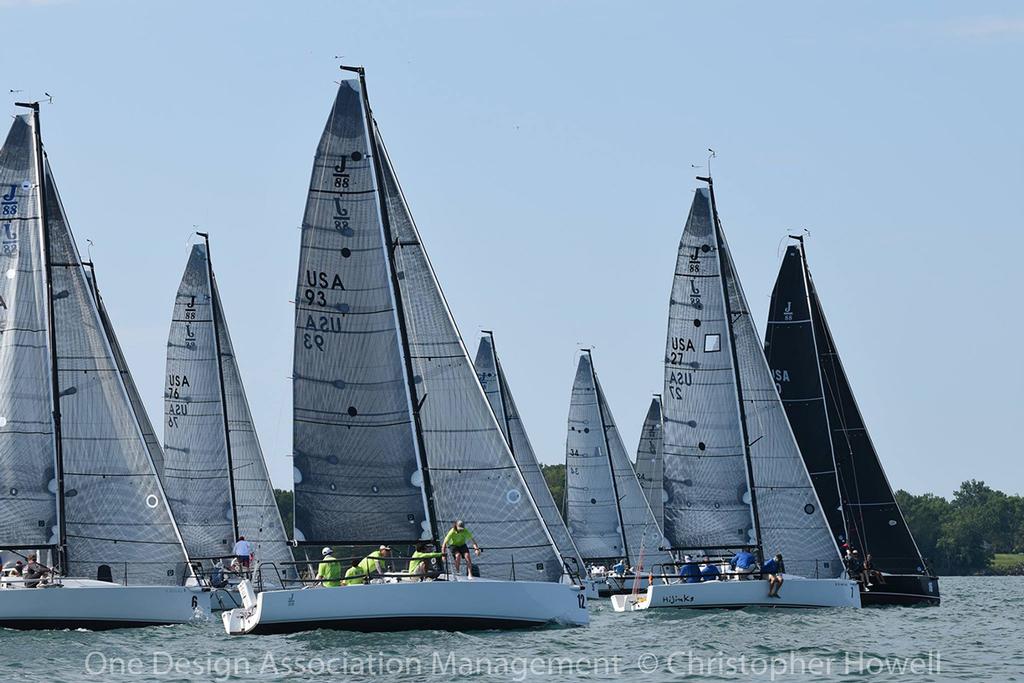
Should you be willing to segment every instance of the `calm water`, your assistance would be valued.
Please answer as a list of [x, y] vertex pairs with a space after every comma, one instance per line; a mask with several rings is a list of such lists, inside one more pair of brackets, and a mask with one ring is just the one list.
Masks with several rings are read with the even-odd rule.
[[615, 680], [626, 677], [631, 681], [708, 680], [885, 680], [916, 681], [979, 680], [1024, 681], [1024, 578], [942, 578], [943, 605], [937, 608], [781, 611], [613, 613], [607, 601], [594, 601], [590, 628], [513, 632], [361, 634], [322, 631], [281, 636], [226, 637], [217, 623], [96, 633], [82, 631], [34, 633], [0, 630], [0, 680], [64, 681], [155, 680], [355, 680], [375, 678], [397, 681]]

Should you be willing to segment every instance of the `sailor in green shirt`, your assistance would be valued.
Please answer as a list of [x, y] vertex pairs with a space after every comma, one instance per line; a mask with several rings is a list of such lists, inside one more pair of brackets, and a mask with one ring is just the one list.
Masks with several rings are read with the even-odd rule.
[[442, 544], [441, 551], [443, 555], [447, 548], [451, 549], [454, 558], [456, 575], [460, 570], [460, 559], [465, 558], [468, 577], [472, 578], [472, 560], [467, 546], [471, 543], [478, 557], [481, 552], [471, 533], [465, 526], [462, 520], [457, 520], [447, 534]]
[[362, 560], [359, 565], [364, 575], [368, 578], [375, 574], [383, 576], [387, 573], [386, 560], [391, 556], [391, 548], [385, 545], [381, 545], [378, 550], [371, 553]]
[[359, 560], [353, 560], [351, 567], [346, 571], [344, 584], [347, 586], [358, 585], [362, 585], [366, 583], [367, 579], [366, 573], [363, 569]]
[[421, 580], [427, 576], [430, 568], [430, 563], [428, 560], [434, 558], [439, 558], [444, 555], [440, 552], [431, 551], [432, 544], [428, 543], [419, 543], [412, 555], [408, 568], [408, 574]]
[[323, 587], [337, 587], [341, 585], [340, 581], [341, 575], [341, 566], [333, 556], [331, 548], [327, 547], [322, 549], [322, 562], [319, 564], [316, 578]]

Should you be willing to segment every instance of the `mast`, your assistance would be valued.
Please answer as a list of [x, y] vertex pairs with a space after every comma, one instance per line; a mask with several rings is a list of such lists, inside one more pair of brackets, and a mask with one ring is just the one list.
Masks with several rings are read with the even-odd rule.
[[490, 337], [491, 352], [494, 359], [496, 379], [499, 391], [498, 394], [502, 409], [502, 414], [501, 416], [505, 426], [509, 449], [515, 460], [515, 448], [512, 442], [511, 433], [511, 426], [509, 418], [504, 384], [502, 380], [494, 339], [493, 331], [489, 330], [481, 330]]
[[815, 315], [811, 301], [810, 276], [805, 251], [804, 235], [790, 235], [789, 238], [799, 241], [804, 288], [806, 297], [814, 353], [814, 359], [821, 392], [822, 406], [833, 464], [835, 481], [840, 504], [840, 514], [843, 521], [843, 531], [847, 545], [851, 542], [846, 515], [846, 504], [844, 498], [844, 491], [840, 481], [839, 468], [836, 459], [836, 453], [833, 439], [831, 422], [826, 401], [825, 386], [821, 368], [821, 361], [814, 321]]
[[219, 384], [219, 390], [223, 419], [223, 423], [232, 517], [234, 540], [239, 538], [239, 529], [234, 476], [234, 471], [229, 426], [228, 409], [225, 388], [224, 373], [222, 361], [222, 353], [218, 320], [217, 298], [215, 289], [208, 233], [198, 232], [196, 234], [204, 239], [206, 250], [207, 272], [210, 285], [211, 312], [214, 334]]
[[401, 287], [394, 262], [395, 250], [401, 245], [396, 242], [392, 231], [389, 214], [383, 202], [385, 184], [381, 152], [377, 143], [374, 121], [368, 98], [364, 67], [352, 67], [342, 65], [340, 69], [358, 74], [363, 102], [365, 121], [378, 198], [378, 203], [387, 252], [387, 260], [399, 332], [406, 379], [418, 455], [423, 482], [423, 489], [432, 538], [436, 542], [442, 539], [438, 532], [433, 495], [419, 411], [423, 400], [418, 401], [408, 335], [401, 292]]
[[[720, 275], [729, 342], [735, 381], [748, 483], [748, 488], [751, 499], [757, 554], [759, 563], [764, 563], [761, 528], [754, 481], [752, 459], [750, 451], [750, 445], [737, 350], [732, 327], [733, 323], [733, 314], [724, 275], [720, 270]], [[722, 257], [722, 244], [721, 227], [715, 197], [712, 176], [703, 177], [698, 176], [697, 180], [706, 182], [709, 188], [716, 244], [720, 267], [723, 262]]]
[[39, 109], [39, 102], [19, 103], [15, 106], [31, 109], [34, 146], [34, 157], [39, 193], [38, 211], [42, 236], [43, 253], [42, 257], [45, 275], [51, 376], [52, 414], [54, 430], [55, 458], [55, 471], [58, 523], [57, 568], [63, 569], [66, 558], [65, 490], [59, 380], [58, 371], [57, 345], [52, 277], [51, 249], [49, 223], [46, 196], [46, 176], [40, 128]]
[[605, 444], [615, 500], [616, 511], [619, 521], [619, 530], [623, 545], [623, 551], [626, 557], [626, 561], [630, 563], [630, 558], [624, 520], [622, 514], [615, 470], [612, 458], [610, 444], [608, 440], [607, 427], [604, 418], [604, 412], [601, 407], [600, 394], [592, 359], [591, 349], [582, 349], [590, 358], [590, 366], [594, 389], [594, 394], [598, 409], [599, 418], [601, 422], [602, 434]]

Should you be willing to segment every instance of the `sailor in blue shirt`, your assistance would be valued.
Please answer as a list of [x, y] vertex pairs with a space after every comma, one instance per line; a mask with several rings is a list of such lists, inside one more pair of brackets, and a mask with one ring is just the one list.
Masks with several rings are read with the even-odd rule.
[[750, 574], [755, 570], [756, 564], [756, 559], [753, 554], [746, 550], [740, 550], [730, 561], [730, 566], [735, 573], [742, 574]]
[[702, 581], [714, 581], [719, 580], [720, 574], [719, 568], [716, 564], [708, 563], [701, 570]]
[[684, 562], [679, 571], [679, 576], [683, 579], [685, 583], [697, 583], [701, 582], [701, 573], [697, 564], [693, 563], [690, 556], [686, 555], [684, 558]]
[[783, 574], [785, 570], [782, 554], [777, 554], [774, 558], [770, 559], [764, 563], [762, 570], [764, 574], [767, 574], [769, 583], [769, 590], [768, 597], [779, 598], [779, 590], [783, 583]]

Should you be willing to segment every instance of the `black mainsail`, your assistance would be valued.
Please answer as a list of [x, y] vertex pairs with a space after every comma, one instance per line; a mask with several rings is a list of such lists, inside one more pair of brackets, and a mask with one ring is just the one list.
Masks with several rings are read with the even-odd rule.
[[898, 505], [863, 420], [826, 319], [808, 267], [802, 238], [787, 248], [771, 298], [765, 345], [765, 350], [781, 398], [837, 542], [866, 554], [871, 552], [876, 568], [897, 574], [928, 574], [927, 568]]
[[296, 541], [307, 544], [364, 545], [439, 540], [456, 519], [463, 519], [486, 551], [479, 565], [484, 577], [558, 581], [564, 573], [559, 554], [487, 400], [435, 276], [369, 108], [361, 68], [359, 80], [343, 80], [317, 150], [303, 223], [297, 294], [293, 388]]

